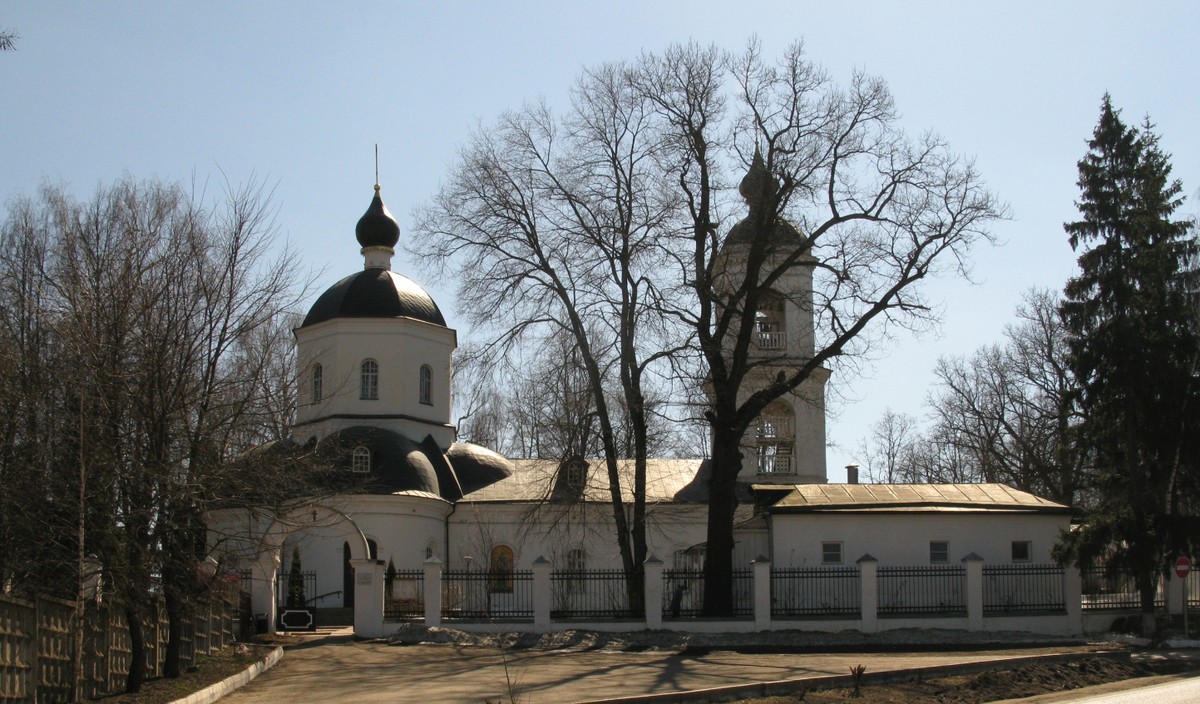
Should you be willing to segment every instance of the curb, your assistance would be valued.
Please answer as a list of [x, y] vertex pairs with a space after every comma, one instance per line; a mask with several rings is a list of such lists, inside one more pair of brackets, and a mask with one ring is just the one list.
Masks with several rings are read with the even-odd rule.
[[245, 670], [183, 698], [174, 701], [169, 704], [209, 704], [246, 684], [278, 662], [283, 657], [283, 648], [278, 646], [261, 661], [255, 663]]
[[[824, 676], [727, 686], [687, 691], [583, 701], [574, 704], [703, 704], [738, 700], [756, 697], [780, 696], [801, 691], [811, 691], [853, 687], [853, 678], [849, 675]], [[1094, 657], [1100, 657], [1129, 661], [1132, 655], [1130, 651], [1096, 651], [1096, 652], [1025, 656], [956, 664], [897, 670], [890, 670], [864, 674], [860, 682], [863, 686], [877, 685], [979, 673], [994, 670], [1003, 671], [1034, 664], [1071, 662]]]

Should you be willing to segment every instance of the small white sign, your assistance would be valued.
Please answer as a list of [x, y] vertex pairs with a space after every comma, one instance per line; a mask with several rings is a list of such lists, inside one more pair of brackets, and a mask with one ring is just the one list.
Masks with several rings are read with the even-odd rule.
[[369, 585], [373, 584], [373, 573], [368, 572], [357, 574], [357, 584], [364, 585]]

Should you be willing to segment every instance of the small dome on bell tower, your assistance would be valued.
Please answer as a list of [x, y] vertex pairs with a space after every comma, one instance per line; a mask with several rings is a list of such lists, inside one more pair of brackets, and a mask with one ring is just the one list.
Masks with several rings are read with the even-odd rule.
[[376, 183], [374, 197], [369, 207], [356, 225], [356, 237], [362, 248], [361, 252], [365, 259], [365, 268], [390, 268], [391, 258], [395, 253], [394, 248], [399, 239], [400, 229], [397, 222], [385, 206], [380, 195], [380, 186]]

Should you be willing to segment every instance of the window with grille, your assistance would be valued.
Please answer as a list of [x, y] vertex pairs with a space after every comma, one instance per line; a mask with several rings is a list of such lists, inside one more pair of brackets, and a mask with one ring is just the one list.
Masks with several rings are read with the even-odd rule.
[[949, 562], [948, 542], [940, 541], [932, 541], [929, 546], [930, 552], [930, 562], [934, 564], [945, 563]]
[[842, 555], [842, 542], [822, 542], [822, 564], [842, 564], [843, 560]]
[[359, 446], [353, 451], [352, 460], [352, 470], [355, 472], [365, 473], [370, 471], [370, 463], [371, 457], [369, 449], [363, 446]]
[[317, 403], [321, 401], [323, 397], [323, 367], [319, 364], [315, 364], [312, 371], [312, 403]]
[[378, 400], [378, 381], [379, 371], [378, 364], [373, 360], [365, 360], [361, 366], [361, 389], [360, 398], [366, 400]]
[[432, 398], [432, 369], [427, 365], [423, 365], [420, 370], [419, 399], [421, 404], [429, 405], [433, 405]]
[[1013, 541], [1011, 544], [1011, 556], [1012, 562], [1027, 562], [1031, 561], [1032, 545], [1030, 541]]

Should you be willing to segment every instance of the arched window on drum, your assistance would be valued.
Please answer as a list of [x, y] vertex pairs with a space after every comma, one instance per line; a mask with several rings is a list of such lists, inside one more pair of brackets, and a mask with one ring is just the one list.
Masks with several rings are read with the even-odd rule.
[[363, 361], [361, 365], [361, 371], [360, 398], [364, 400], [378, 400], [379, 367], [376, 361], [368, 359]]
[[420, 367], [419, 382], [419, 399], [421, 404], [428, 405], [433, 405], [432, 396], [432, 368], [426, 364]]

